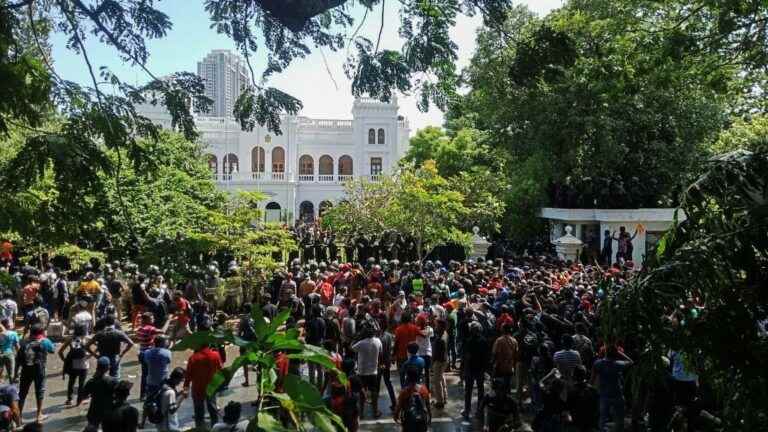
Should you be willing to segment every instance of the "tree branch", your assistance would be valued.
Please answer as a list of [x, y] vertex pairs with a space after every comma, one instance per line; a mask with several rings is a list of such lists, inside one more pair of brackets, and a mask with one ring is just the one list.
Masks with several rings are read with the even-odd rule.
[[377, 53], [379, 48], [380, 43], [384, 25], [385, 17], [385, 0], [382, 0], [381, 17], [380, 29], [379, 29], [377, 41], [375, 49], [375, 53]]

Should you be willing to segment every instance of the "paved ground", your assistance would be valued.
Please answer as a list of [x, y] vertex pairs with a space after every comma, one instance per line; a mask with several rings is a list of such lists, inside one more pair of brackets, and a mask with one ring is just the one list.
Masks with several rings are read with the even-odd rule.
[[[58, 356], [48, 356], [48, 367], [47, 392], [44, 407], [44, 414], [48, 416], [44, 423], [47, 431], [68, 432], [80, 431], [84, 428], [87, 405], [76, 407], [65, 407], [66, 393], [66, 381], [61, 376], [62, 364]], [[456, 373], [447, 373], [446, 378], [448, 385], [449, 401], [443, 410], [434, 410], [432, 431], [439, 432], [478, 431], [479, 427], [471, 423], [462, 421], [460, 414], [463, 408], [463, 389], [458, 382]], [[379, 432], [400, 430], [392, 419], [386, 390], [382, 389], [379, 406], [384, 415], [378, 419], [373, 419], [368, 405], [361, 421], [361, 431]], [[245, 402], [255, 399], [255, 387], [242, 387], [242, 373], [238, 373], [229, 388], [219, 397], [219, 406], [223, 407], [230, 400]], [[122, 368], [122, 378], [135, 382], [130, 402], [140, 409], [138, 384], [140, 375], [136, 351], [126, 354]], [[191, 428], [193, 424], [193, 413], [191, 401], [187, 400], [182, 406], [180, 412], [180, 420], [185, 428]], [[25, 422], [34, 421], [34, 396], [30, 394], [23, 416]], [[185, 366], [188, 353], [174, 353], [173, 366]], [[244, 416], [253, 415], [253, 409], [244, 402]], [[236, 355], [235, 346], [228, 349], [228, 359], [233, 359]], [[393, 380], [396, 392], [400, 386]], [[96, 367], [92, 360], [90, 372]]]

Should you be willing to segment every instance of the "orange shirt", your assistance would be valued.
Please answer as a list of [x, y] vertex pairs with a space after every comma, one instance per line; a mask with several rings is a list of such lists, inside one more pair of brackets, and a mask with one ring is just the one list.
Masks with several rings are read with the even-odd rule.
[[33, 304], [38, 294], [40, 286], [38, 283], [29, 283], [23, 287], [22, 292], [22, 304], [26, 306]]

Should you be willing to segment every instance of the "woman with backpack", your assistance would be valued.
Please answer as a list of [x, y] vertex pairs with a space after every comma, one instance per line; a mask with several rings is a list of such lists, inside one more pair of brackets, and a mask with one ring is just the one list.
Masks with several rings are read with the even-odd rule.
[[75, 325], [73, 335], [64, 342], [58, 351], [58, 354], [64, 364], [63, 374], [68, 377], [67, 397], [65, 405], [72, 406], [74, 386], [76, 379], [78, 383], [78, 394], [81, 392], [87, 375], [89, 364], [88, 360], [89, 354], [85, 348], [87, 341], [87, 334], [86, 327], [81, 325]]
[[410, 367], [405, 370], [406, 385], [400, 392], [398, 396], [396, 406], [393, 414], [395, 422], [400, 424], [403, 432], [426, 432], [431, 422], [432, 416], [430, 404], [430, 394], [426, 386], [419, 384], [420, 373], [416, 368]]

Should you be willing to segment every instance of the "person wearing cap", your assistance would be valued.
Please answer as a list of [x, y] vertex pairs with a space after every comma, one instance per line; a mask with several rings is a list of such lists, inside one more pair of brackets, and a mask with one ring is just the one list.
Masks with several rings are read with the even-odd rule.
[[93, 377], [88, 380], [82, 390], [78, 395], [77, 406], [81, 406], [82, 401], [90, 397], [91, 401], [86, 416], [88, 425], [97, 429], [102, 423], [105, 416], [111, 409], [114, 396], [114, 391], [118, 381], [107, 373], [109, 373], [111, 363], [108, 357], [104, 356], [98, 358], [96, 371]]

